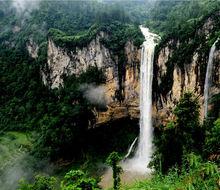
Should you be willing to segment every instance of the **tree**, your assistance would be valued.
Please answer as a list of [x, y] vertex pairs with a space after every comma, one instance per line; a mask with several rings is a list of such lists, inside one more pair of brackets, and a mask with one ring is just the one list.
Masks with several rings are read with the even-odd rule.
[[118, 190], [120, 187], [120, 174], [122, 173], [122, 169], [121, 166], [118, 165], [118, 163], [121, 159], [121, 157], [119, 156], [117, 152], [112, 152], [108, 157], [106, 161], [108, 165], [112, 167], [113, 175], [113, 179], [114, 181], [113, 186], [114, 190]]
[[174, 114], [176, 118], [176, 132], [178, 136], [182, 142], [183, 149], [188, 152], [193, 151], [197, 151], [202, 147], [203, 137], [203, 130], [200, 126], [199, 117], [199, 105], [198, 100], [191, 92], [187, 92], [185, 93], [184, 93], [179, 102], [174, 110]]
[[88, 178], [85, 174], [85, 173], [79, 170], [72, 170], [66, 174], [63, 181], [61, 183], [61, 190], [96, 190], [100, 189], [98, 185], [98, 181], [92, 178]]
[[36, 175], [33, 184], [29, 184], [27, 181], [23, 180], [21, 180], [19, 186], [18, 190], [55, 190], [55, 186], [56, 180], [54, 177], [49, 177], [40, 175]]
[[219, 163], [220, 152], [220, 148], [219, 144], [220, 140], [220, 118], [214, 122], [214, 126], [211, 126], [211, 130], [209, 127], [206, 132], [205, 147], [204, 146], [205, 151], [211, 160], [215, 160]]
[[156, 146], [156, 150], [154, 154], [154, 158], [151, 164], [154, 166], [157, 171], [167, 172], [170, 168], [176, 165], [181, 167], [183, 163], [183, 157], [187, 154], [193, 152], [200, 153], [201, 150], [204, 143], [204, 131], [202, 127], [200, 127], [199, 118], [199, 106], [197, 98], [191, 93], [187, 92], [180, 98], [179, 102], [173, 112], [175, 117], [174, 121], [170, 121], [166, 126], [162, 126], [155, 129], [155, 137], [154, 142]]

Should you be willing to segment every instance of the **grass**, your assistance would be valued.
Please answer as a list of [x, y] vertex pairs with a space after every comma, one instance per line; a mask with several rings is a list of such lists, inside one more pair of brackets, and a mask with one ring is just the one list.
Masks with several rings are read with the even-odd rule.
[[29, 150], [30, 150], [32, 144], [29, 138], [28, 139], [28, 134], [26, 133], [11, 131], [9, 132], [5, 132], [4, 134], [0, 135], [0, 170], [2, 169], [12, 162], [18, 157]]

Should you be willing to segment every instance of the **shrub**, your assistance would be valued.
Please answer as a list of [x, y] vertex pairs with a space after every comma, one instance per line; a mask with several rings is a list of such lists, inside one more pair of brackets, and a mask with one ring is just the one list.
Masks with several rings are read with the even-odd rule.
[[50, 177], [39, 175], [37, 175], [37, 177], [36, 175], [33, 183], [28, 183], [27, 181], [23, 180], [21, 180], [19, 186], [18, 190], [55, 190], [55, 186], [56, 180], [54, 177]]
[[66, 174], [63, 181], [61, 183], [61, 190], [96, 190], [100, 189], [98, 185], [98, 181], [92, 178], [88, 178], [85, 174], [85, 173], [79, 170], [72, 170]]

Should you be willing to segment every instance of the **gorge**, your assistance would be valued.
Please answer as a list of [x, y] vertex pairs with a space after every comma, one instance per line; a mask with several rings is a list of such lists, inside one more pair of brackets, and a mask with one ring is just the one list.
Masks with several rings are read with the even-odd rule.
[[[102, 85], [105, 90], [105, 94], [107, 101], [107, 111], [96, 112], [96, 124], [102, 124], [114, 120], [127, 117], [138, 119], [140, 114], [139, 110], [140, 76], [141, 49], [135, 45], [132, 40], [127, 41], [121, 50], [125, 56], [125, 63], [123, 66], [123, 77], [119, 76], [120, 70], [118, 70], [119, 61], [117, 55], [102, 44], [101, 42], [103, 38], [111, 38], [106, 33], [102, 32], [95, 37], [95, 39], [90, 42], [88, 46], [81, 49], [79, 47], [76, 52], [70, 51], [71, 53], [56, 45], [51, 38], [48, 44], [47, 70], [42, 69], [42, 76], [44, 83], [52, 88], [58, 87], [63, 84], [62, 79], [63, 74], [68, 76], [74, 74], [79, 75], [83, 72], [90, 66], [96, 66], [104, 71], [106, 78], [106, 83]], [[185, 91], [191, 91], [198, 95], [200, 104], [203, 104], [204, 98], [205, 75], [206, 71], [203, 65], [207, 65], [208, 61], [208, 54], [209, 50], [208, 43], [209, 33], [212, 33], [213, 26], [218, 23], [217, 18], [220, 12], [217, 12], [206, 20], [203, 23], [197, 30], [194, 35], [199, 39], [204, 41], [201, 46], [187, 37], [189, 46], [196, 47], [189, 53], [180, 51], [184, 48], [185, 43], [180, 41], [179, 39], [169, 38], [158, 46], [155, 53], [153, 73], [153, 116], [153, 123], [158, 126], [166, 123], [172, 116], [171, 112], [173, 107]], [[218, 83], [219, 79], [219, 69], [218, 65], [219, 57], [219, 50], [216, 50], [213, 56], [213, 78], [215, 78], [211, 90], [212, 96], [219, 93]], [[179, 52], [188, 58], [182, 61], [178, 56]], [[122, 93], [122, 101], [116, 98], [118, 92]], [[202, 118], [204, 114], [204, 109], [201, 107], [200, 112]], [[208, 50], [202, 51], [203, 48]]]
[[219, 182], [220, 82], [220, 2], [215, 0], [185, 1], [144, 0], [130, 1], [105, 0], [83, 1], [18, 0], [10, 1], [2, 0], [0, 4], [0, 170], [0, 189], [5, 190], [65, 190], [69, 189], [90, 190], [108, 189], [113, 186], [114, 190], [153, 189], [163, 190], [168, 189], [219, 189]]

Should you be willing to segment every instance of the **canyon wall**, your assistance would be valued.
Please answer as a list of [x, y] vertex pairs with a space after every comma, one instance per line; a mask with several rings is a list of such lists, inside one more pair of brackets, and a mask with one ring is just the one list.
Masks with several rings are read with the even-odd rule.
[[[204, 86], [207, 66], [210, 48], [218, 37], [213, 35], [217, 24], [216, 18], [220, 17], [220, 12], [218, 12], [211, 16], [200, 26], [196, 30], [194, 34], [187, 39], [183, 39], [171, 37], [158, 48], [157, 53], [155, 57], [154, 70], [154, 104], [153, 108], [154, 112], [154, 118], [155, 124], [166, 124], [173, 116], [172, 111], [183, 93], [189, 91], [194, 93], [198, 99], [201, 106], [200, 109], [200, 115], [203, 120], [204, 116], [204, 106], [203, 108], [204, 100]], [[210, 90], [210, 97], [216, 94], [220, 93], [220, 51], [218, 48], [214, 54], [214, 58], [213, 62], [214, 66], [212, 72], [212, 84]], [[181, 54], [186, 46], [185, 53]]]
[[[127, 42], [124, 47], [124, 54], [126, 58], [125, 75], [122, 80], [120, 84], [119, 83], [118, 64], [118, 59], [117, 55], [115, 55], [101, 43], [101, 38], [109, 38], [104, 32], [100, 32], [86, 47], [80, 48], [76, 48], [76, 51], [67, 51], [66, 49], [58, 47], [53, 41], [52, 39], [49, 39], [48, 44], [48, 59], [46, 67], [44, 67], [48, 69], [42, 69], [42, 77], [45, 85], [51, 88], [58, 88], [63, 85], [63, 75], [73, 75], [71, 74], [79, 75], [83, 72], [85, 72], [89, 66], [96, 66], [104, 71], [106, 78], [106, 82], [103, 86], [105, 90], [105, 96], [107, 103], [107, 111], [102, 111], [104, 112], [93, 110], [97, 117], [97, 124], [101, 124], [109, 121], [126, 117], [137, 118], [139, 117], [139, 78], [140, 50], [137, 46], [136, 48], [131, 40]], [[123, 86], [123, 100], [117, 100], [117, 94], [119, 89], [119, 85], [121, 85]]]
[[[119, 85], [118, 57], [101, 43], [101, 38], [110, 38], [103, 32], [99, 32], [96, 37], [86, 47], [80, 48], [76, 48], [76, 51], [69, 51], [56, 45], [51, 38], [48, 42], [48, 58], [46, 70], [42, 70], [43, 83], [51, 88], [58, 88], [63, 85], [63, 80], [61, 76], [74, 74], [79, 75], [83, 72], [90, 66], [96, 66], [103, 69], [107, 79], [103, 86], [105, 90], [105, 94], [107, 101], [107, 111], [98, 111], [94, 110], [97, 120], [96, 124], [101, 124], [109, 121], [127, 117], [139, 119], [139, 73], [141, 57], [141, 48], [134, 46], [133, 41], [129, 41], [124, 45], [125, 65], [125, 72]], [[153, 88], [153, 120], [155, 125], [166, 124], [173, 116], [172, 111], [175, 106], [184, 92], [191, 91], [198, 97], [201, 107], [200, 114], [203, 119], [203, 107], [204, 99], [203, 95], [205, 78], [209, 52], [210, 49], [217, 37], [213, 36], [217, 23], [216, 18], [220, 17], [220, 11], [213, 16], [211, 16], [204, 20], [192, 35], [184, 39], [180, 37], [169, 37], [158, 46], [155, 52]], [[212, 79], [212, 85], [210, 91], [210, 96], [220, 93], [220, 71], [219, 67], [220, 59], [220, 50], [217, 48], [214, 55], [214, 63]], [[123, 85], [123, 99], [118, 100], [117, 95], [120, 85]]]

